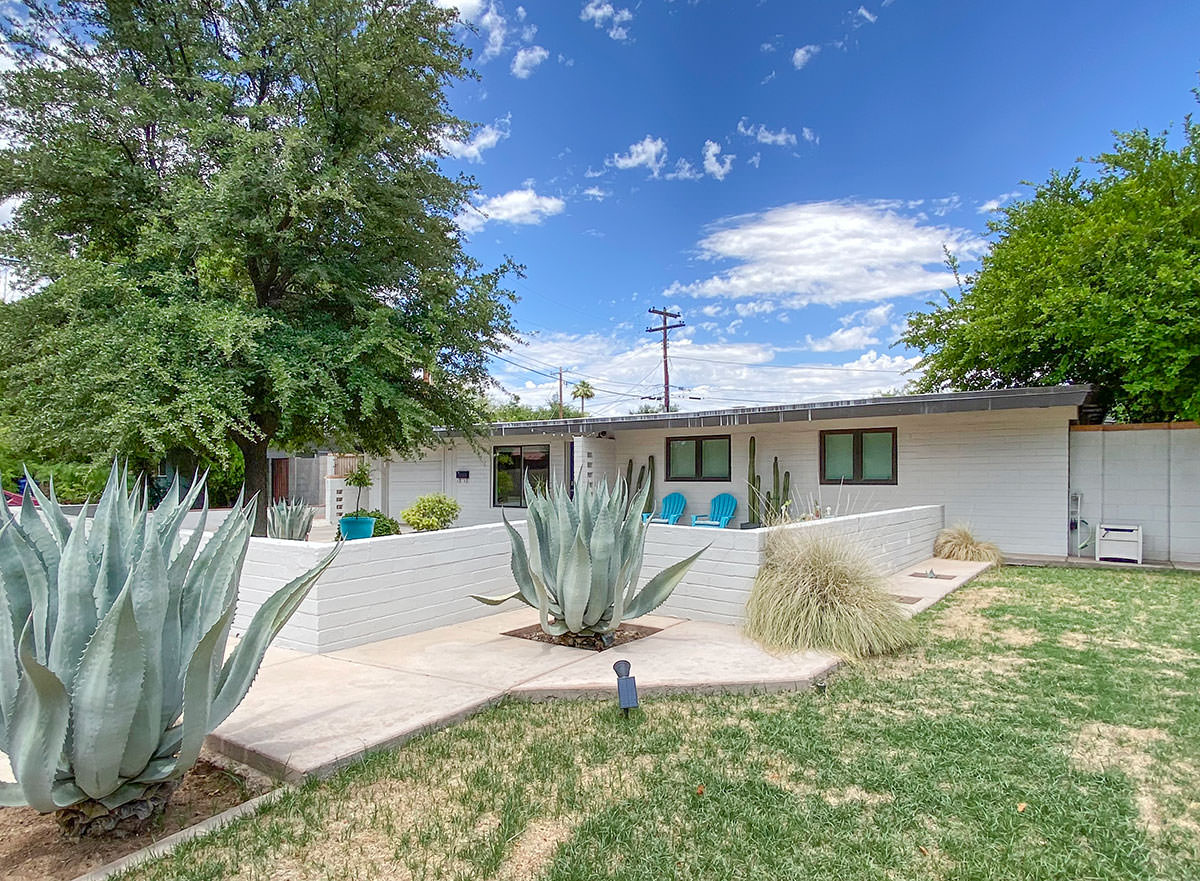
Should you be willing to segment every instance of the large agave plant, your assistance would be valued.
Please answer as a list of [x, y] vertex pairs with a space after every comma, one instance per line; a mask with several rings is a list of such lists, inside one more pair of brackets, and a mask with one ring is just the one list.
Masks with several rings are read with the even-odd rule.
[[255, 503], [239, 504], [205, 542], [206, 501], [200, 513], [200, 525], [186, 539], [181, 536], [182, 521], [204, 486], [199, 479], [183, 497], [176, 483], [156, 510], [151, 511], [139, 486], [127, 495], [125, 475], [115, 466], [92, 519], [68, 519], [51, 491], [46, 497], [31, 480], [17, 517], [0, 505], [0, 750], [8, 754], [17, 783], [0, 784], [0, 806], [28, 805], [42, 812], [56, 811], [68, 833], [93, 833], [137, 824], [163, 808], [179, 779], [197, 760], [203, 739], [236, 708], [248, 690], [268, 646], [335, 554], [275, 593], [260, 609], [227, 660], [224, 652], [236, 605], [240, 572], [249, 541]]
[[301, 499], [281, 500], [275, 502], [267, 512], [267, 533], [270, 538], [305, 541], [311, 529], [315, 511]]
[[631, 500], [627, 500], [627, 486], [619, 481], [611, 491], [605, 482], [596, 487], [576, 485], [573, 499], [563, 484], [557, 482], [546, 492], [538, 492], [526, 483], [528, 545], [505, 519], [512, 546], [512, 570], [519, 590], [505, 596], [473, 598], [495, 606], [515, 597], [540, 611], [542, 629], [548, 634], [611, 635], [624, 620], [649, 613], [665, 601], [706, 547], [661, 571], [638, 590], [647, 527], [640, 514], [651, 485], [648, 480]]

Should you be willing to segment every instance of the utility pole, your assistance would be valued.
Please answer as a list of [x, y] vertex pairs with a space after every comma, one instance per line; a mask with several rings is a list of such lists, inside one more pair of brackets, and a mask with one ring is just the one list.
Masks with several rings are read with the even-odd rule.
[[563, 370], [560, 366], [558, 370], [558, 417], [561, 421], [564, 417], [563, 406]]
[[668, 354], [668, 330], [685, 327], [685, 322], [680, 321], [674, 324], [668, 324], [668, 318], [681, 319], [681, 313], [671, 312], [665, 309], [657, 309], [651, 308], [647, 312], [661, 317], [661, 326], [646, 328], [647, 333], [662, 333], [663, 392], [663, 402], [664, 412], [670, 412], [670, 404]]

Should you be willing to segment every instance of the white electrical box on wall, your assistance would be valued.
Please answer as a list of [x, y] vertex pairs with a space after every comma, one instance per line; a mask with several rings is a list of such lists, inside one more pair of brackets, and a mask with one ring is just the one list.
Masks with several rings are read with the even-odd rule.
[[1096, 561], [1120, 561], [1142, 564], [1142, 529], [1140, 525], [1100, 524], [1097, 529], [1096, 548]]

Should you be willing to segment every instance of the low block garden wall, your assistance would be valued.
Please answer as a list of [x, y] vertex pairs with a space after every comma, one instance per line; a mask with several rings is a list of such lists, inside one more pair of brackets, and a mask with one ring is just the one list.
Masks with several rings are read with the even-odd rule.
[[[277, 646], [311, 652], [328, 652], [478, 618], [516, 607], [515, 603], [499, 609], [473, 601], [468, 594], [500, 595], [517, 589], [510, 571], [510, 544], [502, 523], [347, 542], [277, 639]], [[700, 558], [660, 611], [664, 614], [737, 625], [760, 563], [768, 530], [723, 530], [652, 525], [647, 534], [643, 574], [646, 578], [711, 542], [711, 549]], [[934, 536], [943, 525], [942, 506], [920, 506], [788, 525], [782, 529], [834, 531], [855, 536], [868, 547], [881, 571], [891, 573], [931, 557]], [[256, 609], [272, 592], [316, 563], [331, 549], [332, 543], [287, 541], [259, 538], [251, 539], [242, 578], [235, 633], [247, 625]], [[513, 524], [524, 535], [524, 522]]]
[[[648, 531], [643, 574], [648, 577], [670, 563], [694, 552], [711, 541], [713, 545], [693, 566], [686, 577], [659, 611], [664, 614], [728, 624], [739, 624], [760, 562], [769, 530], [712, 530], [654, 525]], [[944, 510], [940, 504], [889, 510], [796, 523], [774, 529], [830, 532], [852, 536], [864, 544], [881, 572], [890, 574], [931, 557], [934, 538], [944, 524]]]

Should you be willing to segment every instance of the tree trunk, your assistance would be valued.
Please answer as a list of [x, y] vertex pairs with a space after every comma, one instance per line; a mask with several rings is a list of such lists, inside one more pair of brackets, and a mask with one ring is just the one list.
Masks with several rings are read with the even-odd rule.
[[267, 512], [271, 502], [269, 495], [269, 468], [268, 451], [270, 440], [267, 436], [260, 440], [251, 440], [237, 435], [234, 440], [242, 453], [245, 473], [244, 484], [247, 501], [257, 495], [257, 504], [252, 534], [256, 536], [266, 536]]

